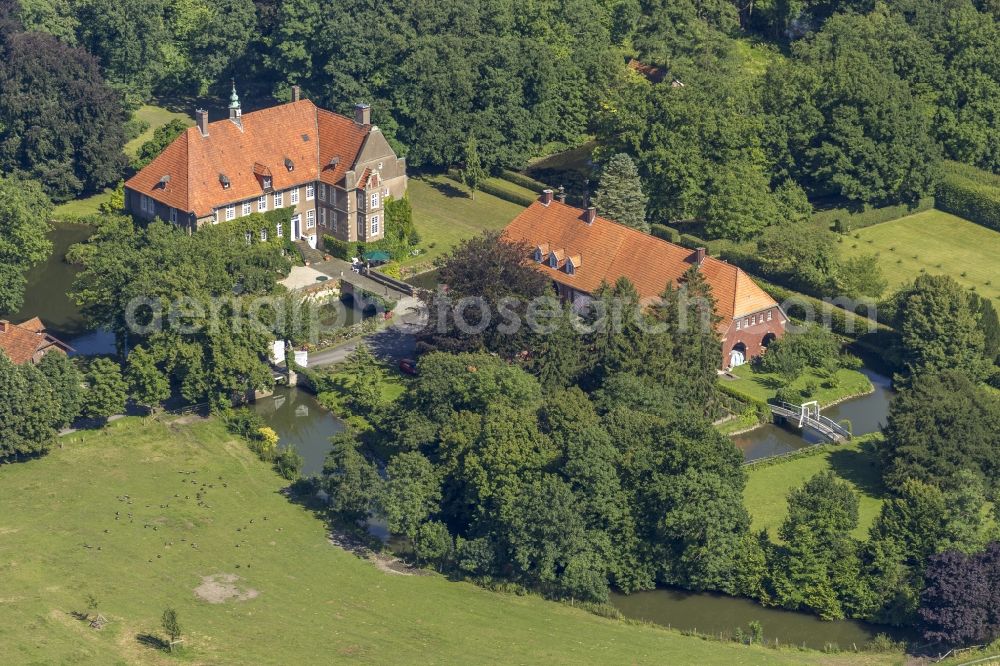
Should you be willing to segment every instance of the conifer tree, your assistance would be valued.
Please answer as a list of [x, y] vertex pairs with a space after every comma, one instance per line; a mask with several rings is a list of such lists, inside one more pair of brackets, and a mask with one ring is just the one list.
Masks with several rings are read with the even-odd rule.
[[631, 157], [623, 152], [611, 157], [602, 172], [598, 189], [595, 196], [594, 203], [600, 215], [624, 225], [649, 233], [649, 225], [646, 220], [646, 206], [648, 198], [644, 192], [638, 169]]

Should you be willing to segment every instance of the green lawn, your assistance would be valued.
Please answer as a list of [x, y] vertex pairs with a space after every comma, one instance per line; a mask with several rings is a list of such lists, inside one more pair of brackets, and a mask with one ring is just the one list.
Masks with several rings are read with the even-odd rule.
[[[838, 664], [859, 663], [859, 655], [829, 655], [715, 643], [654, 627], [621, 623], [536, 597], [498, 594], [435, 575], [413, 576], [389, 574], [328, 543], [324, 521], [279, 494], [283, 482], [216, 421], [124, 418], [103, 431], [71, 436], [44, 458], [3, 467], [0, 479], [0, 637], [5, 663], [153, 664], [182, 662], [204, 664], [408, 663], [533, 663]], [[166, 607], [176, 608], [185, 635], [181, 653], [171, 658], [139, 637], [162, 635], [159, 618]], [[249, 599], [209, 603], [195, 595], [205, 577], [235, 574], [237, 591]], [[93, 594], [109, 624], [97, 632], [71, 614], [86, 609], [86, 596]], [[864, 663], [898, 663], [898, 656], [863, 655]]]
[[476, 235], [484, 230], [500, 230], [522, 211], [523, 207], [482, 192], [476, 192], [474, 201], [465, 187], [444, 176], [413, 178], [409, 179], [408, 192], [413, 208], [414, 223], [421, 236], [419, 247], [428, 251], [404, 261], [403, 266], [428, 264], [449, 250], [462, 240]]
[[98, 214], [100, 204], [108, 200], [111, 196], [113, 192], [113, 188], [106, 188], [103, 192], [83, 199], [76, 199], [54, 207], [52, 214], [52, 218], [56, 220], [67, 221]]
[[844, 237], [840, 246], [846, 256], [873, 252], [878, 253], [884, 274], [892, 288], [915, 279], [922, 269], [931, 274], [948, 274], [967, 287], [975, 287], [978, 293], [989, 297], [1000, 304], [1000, 233], [941, 211], [930, 210], [869, 227]]
[[[845, 398], [870, 392], [872, 388], [870, 380], [863, 374], [855, 370], [839, 369], [836, 373], [837, 382], [835, 387], [829, 388], [822, 386], [825, 379], [812, 370], [808, 370], [789, 384], [793, 389], [801, 389], [810, 381], [816, 382], [819, 388], [809, 399], [818, 400], [821, 406], [826, 406]], [[750, 365], [742, 365], [731, 372], [740, 379], [735, 380], [720, 378], [719, 382], [752, 398], [766, 402], [775, 396], [776, 392], [783, 384], [783, 380], [777, 375], [755, 372]]]
[[176, 118], [183, 119], [188, 126], [194, 126], [194, 120], [189, 115], [170, 111], [162, 107], [150, 105], [144, 105], [135, 112], [135, 116], [149, 123], [149, 128], [138, 137], [128, 142], [124, 148], [124, 152], [130, 157], [134, 157], [142, 144], [151, 139], [155, 130]]
[[800, 486], [817, 473], [832, 470], [841, 478], [849, 482], [860, 495], [859, 524], [853, 534], [859, 538], [866, 538], [868, 530], [880, 511], [882, 501], [880, 476], [872, 441], [881, 435], [858, 438], [846, 444], [825, 446], [823, 452], [808, 456], [792, 458], [784, 462], [751, 468], [744, 494], [744, 502], [751, 515], [753, 531], [767, 529], [773, 538], [777, 536], [777, 531], [787, 514], [787, 495], [792, 489]]

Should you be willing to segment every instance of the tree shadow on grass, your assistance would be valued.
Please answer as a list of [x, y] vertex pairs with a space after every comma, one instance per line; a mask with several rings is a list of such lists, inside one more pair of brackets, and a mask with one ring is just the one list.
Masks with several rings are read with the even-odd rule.
[[430, 181], [430, 186], [440, 193], [450, 198], [471, 198], [469, 193], [450, 183], [439, 181]]
[[137, 642], [149, 648], [164, 651], [168, 651], [170, 646], [167, 641], [157, 636], [150, 634], [138, 634], [136, 637]]
[[762, 386], [770, 390], [776, 390], [781, 388], [786, 385], [785, 381], [778, 377], [757, 375], [752, 379]]
[[870, 496], [877, 497], [884, 493], [879, 461], [871, 442], [866, 442], [860, 450], [838, 449], [830, 453], [829, 460], [832, 468], [841, 477], [855, 484], [860, 491]]

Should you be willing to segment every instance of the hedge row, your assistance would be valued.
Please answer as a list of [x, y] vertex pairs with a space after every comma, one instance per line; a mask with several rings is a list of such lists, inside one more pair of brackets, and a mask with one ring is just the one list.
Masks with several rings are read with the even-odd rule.
[[748, 405], [753, 406], [757, 414], [758, 420], [761, 424], [771, 418], [771, 412], [770, 407], [767, 402], [740, 392], [727, 385], [724, 380], [715, 383], [717, 388], [721, 393], [738, 400], [742, 403]]
[[323, 243], [328, 253], [335, 257], [349, 262], [355, 256], [356, 243], [352, 243], [340, 240], [330, 235], [323, 235]]
[[[535, 202], [536, 198], [505, 190], [487, 181], [480, 182], [478, 190], [501, 199], [526, 207]], [[461, 175], [457, 170], [451, 169], [447, 174], [449, 178], [459, 183], [463, 183]]]
[[948, 161], [945, 166], [943, 179], [938, 189], [937, 204], [939, 209], [964, 218], [989, 228], [1000, 231], [1000, 178], [976, 168]]
[[527, 175], [504, 169], [498, 177], [514, 184], [539, 193], [545, 189], [555, 189], [546, 184]]
[[878, 208], [866, 206], [861, 211], [855, 211], [845, 208], [839, 208], [821, 211], [813, 214], [811, 218], [812, 223], [825, 229], [832, 229], [840, 233], [847, 233], [853, 230], [864, 228], [934, 208], [935, 204], [935, 197], [926, 197], [921, 199], [915, 204], [903, 204]]
[[[822, 300], [766, 281], [754, 275], [754, 281], [773, 298], [780, 303], [787, 301], [809, 307], [822, 320], [829, 320], [831, 330], [836, 333], [855, 340], [870, 333], [878, 331], [892, 332], [891, 328], [870, 318], [859, 315]], [[791, 317], [795, 313], [788, 313]]]
[[676, 244], [679, 243], [681, 235], [679, 231], [665, 224], [650, 224], [650, 231], [651, 235]]

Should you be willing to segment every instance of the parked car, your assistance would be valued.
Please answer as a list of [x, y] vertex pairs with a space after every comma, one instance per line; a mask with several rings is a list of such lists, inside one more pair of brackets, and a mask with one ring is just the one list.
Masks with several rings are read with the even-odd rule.
[[404, 358], [399, 361], [398, 366], [401, 372], [410, 375], [417, 375], [417, 363], [414, 359]]

